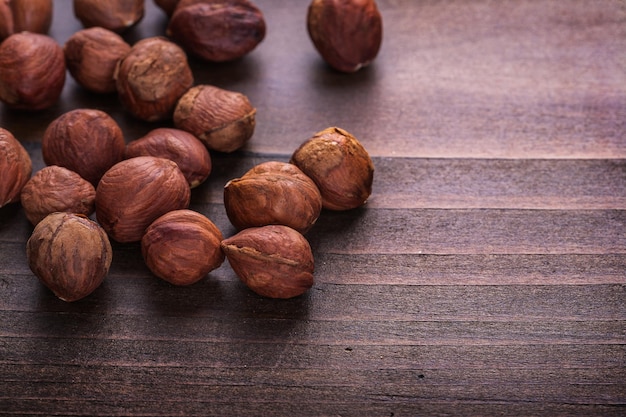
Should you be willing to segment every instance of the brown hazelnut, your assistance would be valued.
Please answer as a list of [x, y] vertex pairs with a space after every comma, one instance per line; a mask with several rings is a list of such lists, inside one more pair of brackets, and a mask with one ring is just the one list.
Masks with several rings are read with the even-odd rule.
[[42, 151], [44, 162], [48, 165], [56, 165], [65, 167], [77, 173], [92, 184], [96, 186], [102, 175], [112, 166], [123, 159], [125, 147], [125, 142], [122, 130], [113, 118], [103, 111], [92, 109], [75, 109], [63, 114], [51, 122], [44, 132], [42, 140]]
[[182, 130], [173, 128], [157, 128], [149, 132], [144, 136], [127, 144], [125, 154], [126, 159], [139, 156], [154, 156], [169, 159], [177, 163], [178, 166], [187, 180], [192, 189], [204, 182], [210, 174], [212, 167], [211, 158], [209, 152], [203, 143], [192, 134]]
[[188, 63], [185, 52], [177, 45], [161, 37], [150, 37], [142, 40], [133, 45], [128, 54], [119, 62], [115, 73], [116, 87], [120, 100], [127, 110], [137, 118], [151, 122], [163, 120], [170, 118], [178, 100], [193, 84], [193, 75]]
[[269, 225], [261, 227], [249, 228], [241, 231], [235, 235], [222, 241], [221, 246], [231, 266], [240, 279], [252, 290], [262, 296], [273, 298], [290, 298], [303, 294], [313, 285], [314, 260], [309, 243], [300, 233], [286, 226], [278, 225]]
[[41, 110], [51, 107], [59, 99], [65, 83], [66, 69], [64, 56], [62, 47], [53, 39], [46, 35], [28, 32], [20, 32], [10, 36], [0, 44], [0, 100], [12, 108], [26, 110]]
[[0, 40], [4, 39], [12, 34], [24, 31], [47, 34], [51, 25], [53, 7], [52, 0], [4, 0], [0, 2]]
[[177, 41], [192, 54], [202, 59], [215, 62], [230, 61], [241, 57], [252, 51], [265, 37], [266, 29], [264, 18], [260, 10], [251, 2], [247, 0], [180, 0], [169, 22], [167, 29], [167, 34]]
[[114, 32], [100, 27], [94, 27], [78, 31], [69, 37], [64, 45], [64, 52], [68, 70], [77, 83], [86, 89], [96, 93], [111, 93], [116, 92], [114, 76], [115, 69], [119, 60], [129, 52], [131, 47], [121, 36]]
[[64, 167], [54, 165], [43, 168], [32, 176], [32, 177], [24, 186], [21, 193], [21, 203], [28, 221], [35, 225], [48, 215], [54, 212], [69, 212], [88, 216], [94, 212], [95, 206], [95, 196], [96, 192], [94, 186], [78, 174]]
[[309, 7], [307, 17], [307, 27], [309, 35], [315, 47], [324, 60], [332, 67], [339, 71], [352, 73], [372, 62], [377, 55], [382, 42], [382, 17], [374, 0], [313, 0]]
[[251, 105], [247, 97], [243, 94], [208, 85], [198, 85], [189, 89], [180, 99], [174, 111], [173, 118], [174, 125], [180, 129], [190, 132], [203, 141], [209, 149], [221, 152], [232, 152], [244, 146], [254, 133], [256, 109]]
[[224, 262], [224, 255], [220, 246], [223, 237], [221, 232], [214, 223], [200, 213], [186, 209], [170, 211], [155, 220], [147, 229], [141, 241], [142, 254], [148, 268], [158, 277], [175, 285], [189, 285], [199, 281], [211, 271], [219, 267]]
[[190, 188], [184, 176], [174, 161], [166, 159], [148, 156], [141, 156], [122, 161], [110, 168], [102, 177], [96, 189], [96, 219], [111, 238], [119, 242], [136, 242], [140, 241], [147, 227], [160, 216], [172, 210], [187, 208], [190, 203]]
[[46, 286], [59, 298], [65, 301], [70, 302], [84, 298], [99, 287], [108, 273], [112, 259], [112, 250], [108, 237], [97, 223], [83, 216], [71, 213], [63, 213], [57, 212], [49, 215], [38, 223], [27, 243], [26, 250], [29, 267], [42, 283]]
[[246, 172], [242, 177], [229, 181], [224, 188], [224, 202], [227, 215], [232, 224], [239, 230], [251, 227], [278, 224], [288, 226], [302, 233], [306, 233], [313, 225], [319, 216], [322, 208], [322, 201], [320, 193], [314, 182], [293, 164], [275, 161], [270, 161], [258, 165]]
[[97, 26], [117, 32], [122, 32], [139, 22], [144, 17], [144, 0], [73, 0], [73, 8], [75, 17], [80, 20], [84, 27], [88, 27]]
[[180, 0], [154, 0], [154, 2], [169, 18], [172, 15], [179, 1]]
[[360, 142], [352, 135], [346, 131], [336, 127], [331, 127], [317, 133], [297, 148], [291, 157], [291, 161], [316, 183], [322, 195], [323, 207], [332, 210], [346, 210], [358, 207], [364, 204], [370, 195], [372, 190], [374, 166], [370, 156]]
[[6, 129], [0, 128], [0, 207], [19, 201], [22, 188], [28, 181], [32, 172], [32, 161], [27, 151], [17, 139]]

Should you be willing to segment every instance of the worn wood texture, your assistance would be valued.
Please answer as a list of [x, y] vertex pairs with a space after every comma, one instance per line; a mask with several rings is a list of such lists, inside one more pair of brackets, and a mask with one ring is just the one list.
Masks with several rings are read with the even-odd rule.
[[[385, 21], [382, 52], [372, 66], [350, 76], [329, 70], [314, 50], [304, 29], [308, 0], [257, 0], [269, 26], [266, 40], [247, 57], [232, 63], [208, 64], [191, 59], [195, 80], [246, 93], [259, 111], [256, 134], [245, 149], [229, 155], [213, 154], [214, 169], [209, 180], [192, 193], [192, 208], [209, 216], [227, 236], [234, 233], [222, 206], [222, 186], [261, 161], [288, 160], [292, 151], [314, 132], [336, 124], [355, 134], [370, 152], [376, 167], [373, 195], [365, 207], [342, 213], [325, 211], [307, 236], [316, 256], [316, 284], [305, 296], [283, 301], [264, 299], [247, 290], [226, 263], [193, 286], [178, 289], [153, 277], [143, 263], [138, 245], [114, 243], [114, 262], [105, 283], [88, 298], [69, 304], [57, 299], [33, 277], [26, 263], [25, 244], [32, 230], [18, 204], [0, 209], [0, 415], [378, 416], [452, 415], [457, 416], [616, 416], [626, 414], [626, 4], [620, 0], [446, 0], [440, 1], [378, 0]], [[129, 117], [114, 95], [98, 96], [84, 92], [68, 77], [61, 101], [50, 109], [36, 113], [12, 111], [0, 104], [0, 126], [11, 130], [27, 148], [37, 170], [43, 167], [40, 138], [49, 122], [71, 108], [88, 107], [106, 110], [117, 120], [130, 142], [156, 126]], [[148, 0], [144, 20], [123, 36], [130, 42], [164, 33], [167, 18]], [[72, 15], [70, 0], [58, 0], [50, 34], [61, 43], [82, 26]]]

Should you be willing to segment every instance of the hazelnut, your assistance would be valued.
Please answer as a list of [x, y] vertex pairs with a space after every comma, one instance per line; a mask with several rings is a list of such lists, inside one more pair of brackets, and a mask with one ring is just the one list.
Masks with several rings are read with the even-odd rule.
[[69, 37], [64, 45], [64, 53], [68, 70], [77, 83], [86, 89], [96, 93], [112, 93], [116, 91], [114, 72], [118, 62], [130, 51], [131, 47], [119, 34], [98, 26], [78, 31]]
[[94, 212], [96, 191], [93, 185], [84, 179], [78, 174], [64, 167], [54, 165], [43, 168], [32, 176], [32, 177], [24, 186], [21, 193], [21, 203], [27, 218], [34, 226], [49, 214], [56, 212], [69, 212], [89, 216]]
[[144, 136], [127, 144], [125, 154], [126, 159], [139, 156], [154, 156], [169, 159], [177, 163], [178, 166], [187, 180], [192, 189], [204, 182], [210, 174], [212, 167], [211, 158], [209, 152], [202, 142], [192, 134], [182, 130], [173, 128], [158, 128], [149, 132]]
[[25, 31], [47, 34], [51, 25], [53, 7], [52, 0], [5, 0], [0, 2], [0, 40], [4, 39], [13, 34]]
[[161, 37], [150, 37], [142, 40], [133, 45], [128, 54], [119, 61], [115, 74], [116, 87], [120, 100], [127, 110], [137, 118], [151, 122], [163, 120], [170, 118], [178, 100], [193, 84], [193, 75], [188, 63], [185, 52], [177, 45]]
[[28, 181], [32, 172], [32, 161], [27, 151], [17, 139], [6, 129], [0, 128], [0, 207], [19, 201], [22, 188]]
[[155, 220], [147, 229], [141, 241], [142, 254], [148, 268], [158, 277], [175, 285], [189, 285], [199, 281], [211, 271], [219, 267], [224, 262], [224, 255], [220, 246], [223, 237], [216, 225], [203, 215], [191, 210], [183, 209], [169, 212]]
[[332, 67], [340, 71], [349, 73], [354, 72], [367, 65], [373, 61], [377, 55], [382, 42], [382, 17], [374, 0], [313, 0], [309, 7], [307, 17], [307, 27], [309, 35], [315, 47], [324, 60]]
[[73, 6], [74, 14], [78, 20], [80, 20], [84, 27], [88, 27], [97, 26], [117, 32], [122, 32], [139, 22], [144, 17], [144, 0], [73, 0]]
[[160, 216], [172, 210], [187, 208], [190, 203], [190, 188], [184, 176], [174, 161], [162, 158], [147, 156], [141, 156], [122, 161], [113, 166], [104, 174], [96, 188], [96, 219], [111, 238], [119, 242], [136, 242], [140, 241], [147, 227]]
[[322, 196], [323, 207], [332, 210], [347, 210], [363, 205], [371, 194], [373, 180], [374, 166], [369, 154], [361, 144], [354, 136], [342, 129], [335, 127], [331, 127], [317, 133], [297, 148], [290, 160], [317, 184]]
[[179, 1], [180, 0], [154, 0], [154, 2], [169, 18], [172, 15]]
[[92, 109], [75, 109], [63, 114], [51, 122], [44, 132], [42, 140], [42, 151], [44, 162], [48, 165], [57, 165], [65, 167], [77, 173], [95, 186], [103, 174], [112, 166], [123, 159], [125, 147], [125, 142], [122, 130], [113, 118], [103, 111]]
[[258, 165], [246, 172], [242, 177], [229, 181], [224, 188], [224, 202], [227, 215], [232, 224], [239, 230], [251, 227], [278, 224], [288, 226], [302, 233], [306, 233], [313, 225], [319, 216], [322, 208], [322, 201], [320, 193], [315, 183], [298, 168], [292, 164], [275, 161], [270, 161]]
[[189, 89], [180, 99], [174, 110], [173, 119], [174, 125], [178, 128], [190, 132], [203, 141], [209, 149], [221, 152], [232, 152], [244, 146], [254, 132], [256, 110], [250, 103], [247, 97], [243, 94], [208, 85], [198, 85]]
[[268, 225], [268, 226], [249, 228], [241, 231], [235, 235], [222, 241], [221, 246], [231, 266], [240, 279], [252, 290], [262, 296], [273, 298], [290, 298], [303, 294], [313, 285], [314, 260], [309, 243], [300, 233], [286, 226], [278, 225]]
[[108, 273], [112, 259], [112, 250], [108, 237], [97, 223], [83, 216], [71, 213], [63, 213], [57, 212], [49, 215], [38, 223], [27, 243], [26, 250], [29, 267], [42, 283], [47, 287], [59, 298], [65, 301], [70, 302], [84, 298], [99, 287]]
[[8, 107], [25, 110], [41, 110], [51, 107], [59, 99], [65, 83], [66, 66], [62, 47], [53, 39], [46, 35], [28, 32], [20, 32], [10, 36], [0, 44], [0, 98]]
[[207, 61], [220, 62], [233, 60], [241, 57], [252, 51], [265, 37], [266, 27], [262, 13], [253, 3], [247, 0], [180, 0], [172, 15], [167, 28], [167, 34], [182, 45], [192, 54]]

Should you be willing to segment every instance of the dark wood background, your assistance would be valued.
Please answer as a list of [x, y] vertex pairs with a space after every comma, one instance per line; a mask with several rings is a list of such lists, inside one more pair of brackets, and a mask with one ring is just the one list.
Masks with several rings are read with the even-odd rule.
[[[229, 155], [213, 154], [214, 170], [209, 180], [193, 192], [192, 208], [209, 216], [227, 236], [233, 233], [222, 204], [222, 186], [262, 160], [287, 160], [293, 150], [312, 134], [329, 126], [341, 126], [358, 137], [373, 157], [376, 168], [373, 196], [364, 208], [342, 213], [324, 212], [308, 236], [316, 257], [315, 286], [302, 297], [285, 301], [264, 299], [245, 289], [226, 263], [195, 286], [176, 288], [152, 276], [142, 262], [138, 244], [114, 245], [114, 263], [104, 284], [88, 298], [69, 305], [57, 299], [29, 272], [24, 245], [32, 230], [18, 204], [0, 209], [0, 411], [3, 415], [386, 416], [446, 415], [507, 416], [626, 416], [626, 3], [621, 0], [440, 0], [378, 0], [384, 19], [383, 47], [374, 65], [351, 76], [331, 71], [314, 51], [304, 27], [308, 0], [256, 0], [268, 24], [267, 37], [257, 49], [239, 61], [218, 65], [192, 61], [197, 84], [207, 83], [246, 93], [258, 110], [257, 129], [247, 148]], [[97, 96], [83, 91], [69, 77], [61, 101], [51, 109], [37, 113], [15, 112], [0, 104], [0, 126], [11, 130], [27, 147], [37, 170], [43, 167], [40, 139], [48, 123], [66, 111], [83, 106], [108, 111], [122, 127], [129, 142], [156, 126], [128, 117], [114, 96]], [[145, 18], [124, 37], [130, 42], [164, 33], [166, 16], [148, 0]], [[51, 35], [62, 43], [81, 26], [72, 13], [70, 0], [57, 1]]]

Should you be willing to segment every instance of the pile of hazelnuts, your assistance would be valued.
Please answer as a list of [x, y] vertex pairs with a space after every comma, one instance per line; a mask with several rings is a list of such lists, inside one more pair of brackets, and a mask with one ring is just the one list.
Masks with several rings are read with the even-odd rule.
[[[291, 298], [305, 293], [313, 284], [314, 257], [305, 235], [313, 226], [323, 210], [350, 210], [364, 205], [372, 191], [374, 164], [364, 147], [353, 135], [338, 127], [324, 129], [303, 142], [292, 154], [289, 162], [270, 161], [255, 166], [239, 178], [230, 180], [224, 187], [224, 208], [237, 233], [225, 239], [216, 225], [203, 214], [189, 209], [192, 189], [206, 181], [212, 169], [210, 152], [233, 152], [243, 147], [254, 133], [256, 110], [245, 95], [209, 85], [195, 85], [186, 53], [211, 62], [232, 61], [252, 51], [265, 37], [265, 23], [261, 10], [248, 0], [153, 0], [169, 17], [166, 36], [142, 39], [131, 46], [118, 34], [141, 21], [145, 0], [121, 1], [73, 0], [74, 13], [86, 28], [73, 34], [62, 47], [46, 34], [52, 19], [52, 0], [14, 0], [0, 4], [0, 101], [10, 108], [31, 111], [49, 108], [59, 100], [67, 70], [80, 86], [95, 94], [116, 93], [123, 107], [137, 119], [152, 122], [172, 121], [173, 127], [156, 127], [141, 138], [126, 143], [122, 130], [111, 116], [97, 109], [74, 109], [58, 117], [47, 126], [40, 143], [45, 167], [32, 176], [32, 160], [22, 145], [8, 130], [0, 128], [0, 206], [19, 202], [34, 229], [25, 247], [29, 266], [41, 282], [66, 302], [82, 299], [94, 291], [107, 275], [113, 258], [110, 239], [122, 243], [140, 242], [143, 259], [153, 274], [175, 285], [191, 285], [227, 260], [239, 278], [254, 292], [269, 298]], [[382, 22], [374, 0], [313, 0], [306, 16], [310, 37], [323, 58], [338, 71], [354, 72], [374, 59], [381, 44]]]

